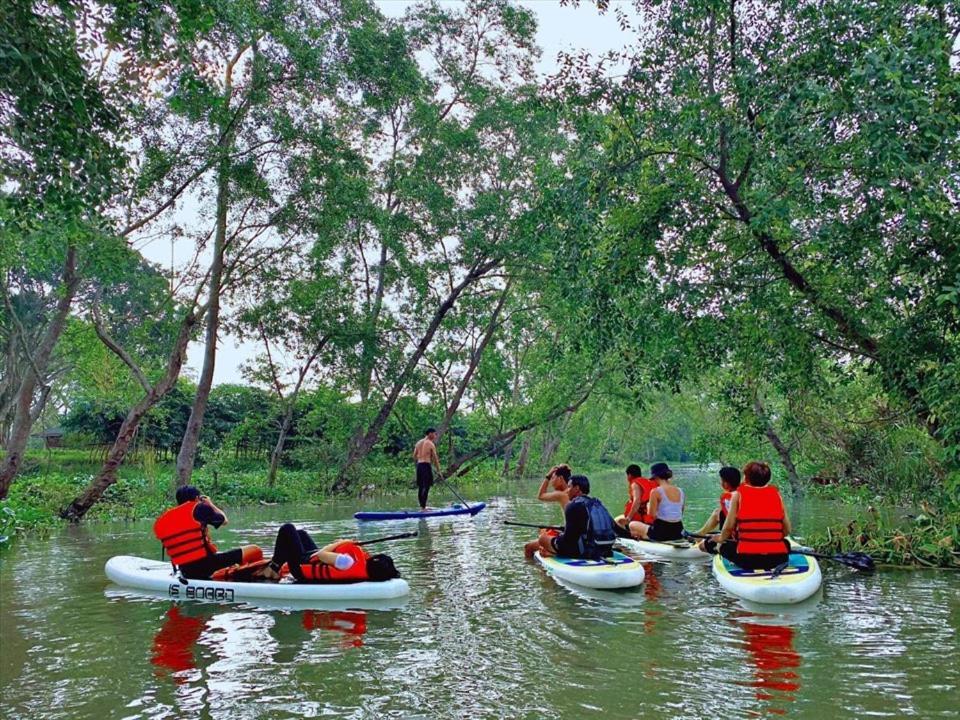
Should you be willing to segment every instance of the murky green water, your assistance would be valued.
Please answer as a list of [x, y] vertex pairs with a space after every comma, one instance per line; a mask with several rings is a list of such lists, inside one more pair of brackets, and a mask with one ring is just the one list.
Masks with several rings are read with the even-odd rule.
[[[823, 595], [791, 609], [750, 608], [720, 591], [705, 563], [649, 563], [645, 586], [629, 592], [570, 591], [521, 558], [525, 530], [502, 525], [504, 519], [557, 523], [560, 511], [532, 500], [536, 482], [497, 495], [477, 518], [368, 524], [359, 530], [347, 505], [306, 508], [275, 507], [231, 513], [231, 525], [216, 534], [221, 547], [252, 541], [269, 546], [278, 523], [292, 519], [322, 540], [337, 536], [372, 536], [420, 527], [420, 537], [390, 547], [413, 592], [394, 609], [344, 608], [300, 611], [171, 601], [116, 592], [103, 575], [103, 562], [116, 553], [157, 557], [149, 523], [71, 528], [50, 539], [25, 542], [0, 557], [0, 700], [3, 718], [250, 718], [254, 717], [447, 718], [712, 718], [779, 715], [799, 718], [960, 717], [960, 574], [885, 570], [869, 577], [826, 565]], [[713, 475], [679, 473], [688, 494], [688, 525], [696, 526], [712, 508], [717, 492]], [[594, 479], [595, 491], [616, 514], [622, 506], [623, 482], [618, 475]], [[831, 508], [810, 503], [794, 510], [800, 534]], [[379, 507], [410, 505], [411, 497], [368, 502]]]

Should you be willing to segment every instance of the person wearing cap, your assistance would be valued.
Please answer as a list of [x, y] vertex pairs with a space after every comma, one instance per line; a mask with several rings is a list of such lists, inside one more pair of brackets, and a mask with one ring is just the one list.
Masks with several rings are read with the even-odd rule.
[[683, 526], [682, 519], [685, 498], [683, 490], [671, 484], [672, 471], [666, 463], [655, 463], [650, 470], [651, 477], [657, 481], [658, 487], [651, 492], [647, 513], [654, 519], [651, 523], [633, 521], [629, 526], [631, 534], [638, 539], [656, 541], [668, 541], [681, 539], [683, 535]]
[[177, 506], [166, 511], [154, 523], [154, 533], [161, 542], [172, 563], [186, 579], [208, 579], [215, 571], [235, 565], [242, 565], [263, 560], [262, 549], [255, 545], [248, 545], [221, 553], [209, 538], [209, 527], [219, 528], [227, 523], [227, 517], [210, 499], [193, 486], [183, 486], [176, 490]]
[[616, 524], [608, 511], [598, 499], [589, 496], [590, 490], [589, 478], [582, 475], [574, 475], [569, 479], [568, 490], [569, 502], [565, 509], [565, 522], [563, 532], [558, 535], [552, 535], [547, 531], [542, 531], [539, 540], [539, 550], [542, 556], [553, 556], [558, 555], [563, 557], [597, 559], [611, 556], [616, 538], [615, 528]]

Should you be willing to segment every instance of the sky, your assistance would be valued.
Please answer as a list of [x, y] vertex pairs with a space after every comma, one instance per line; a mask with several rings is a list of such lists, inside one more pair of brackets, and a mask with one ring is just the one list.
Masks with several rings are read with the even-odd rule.
[[[579, 7], [565, 6], [558, 0], [520, 0], [515, 3], [534, 11], [538, 23], [537, 40], [543, 53], [536, 67], [541, 76], [552, 75], [558, 67], [557, 58], [560, 52], [574, 53], [584, 50], [597, 57], [610, 50], [621, 48], [628, 38], [621, 30], [612, 9], [602, 16], [589, 0], [585, 0]], [[262, 351], [259, 344], [240, 340], [222, 332], [216, 362], [213, 384], [244, 383], [240, 369], [242, 364]], [[164, 239], [148, 240], [144, 237], [135, 244], [145, 257], [163, 267], [170, 267], [172, 246]], [[203, 342], [195, 342], [190, 345], [184, 374], [194, 379], [198, 377], [203, 361]], [[385, 15], [398, 18], [410, 7], [415, 4], [414, 0], [377, 0], [377, 4]], [[207, 222], [196, 217], [195, 208], [185, 207], [179, 211], [183, 220], [191, 220], [191, 225]], [[627, 0], [613, 0], [610, 4], [621, 8], [632, 17], [636, 17], [631, 3]], [[460, 0], [439, 0], [442, 6], [456, 6]], [[174, 248], [173, 254], [177, 263], [188, 260]]]

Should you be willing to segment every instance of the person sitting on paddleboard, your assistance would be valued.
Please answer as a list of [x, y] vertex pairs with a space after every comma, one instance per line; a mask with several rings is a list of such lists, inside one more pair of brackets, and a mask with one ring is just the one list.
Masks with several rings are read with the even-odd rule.
[[400, 577], [391, 557], [385, 554], [369, 555], [355, 541], [339, 539], [319, 549], [307, 532], [287, 522], [278, 530], [273, 556], [268, 564], [256, 576], [277, 581], [282, 575], [281, 569], [286, 565], [291, 575], [299, 582], [341, 582], [384, 581]]
[[741, 483], [741, 473], [737, 468], [728, 466], [720, 469], [719, 473], [722, 491], [719, 501], [719, 506], [715, 509], [706, 523], [698, 530], [697, 534], [701, 535], [710, 533], [723, 526], [730, 509], [733, 493], [736, 492]]
[[[570, 500], [568, 492], [568, 482], [571, 476], [571, 469], [566, 463], [552, 467], [546, 475], [538, 491], [538, 499], [543, 502], [555, 502], [560, 504], [561, 509], [565, 509]], [[540, 547], [540, 542], [538, 538], [524, 545], [524, 550], [526, 558], [532, 558], [534, 554]], [[558, 531], [547, 530], [548, 534], [558, 535]]]
[[[650, 495], [658, 486], [656, 480], [645, 478], [639, 465], [631, 464], [625, 469], [628, 493], [628, 499], [624, 507], [624, 514], [615, 519], [620, 528], [625, 530], [631, 522], [643, 522], [652, 525], [653, 517], [647, 513]], [[628, 533], [622, 531], [621, 536], [627, 537]]]
[[613, 552], [613, 545], [616, 539], [615, 524], [612, 517], [603, 504], [597, 499], [589, 496], [590, 488], [589, 478], [582, 475], [572, 475], [568, 488], [569, 501], [565, 509], [565, 524], [563, 532], [558, 535], [552, 535], [546, 531], [542, 532], [539, 539], [539, 550], [543, 556], [557, 555], [574, 558], [598, 559], [611, 556]]
[[217, 547], [209, 540], [209, 527], [219, 528], [227, 522], [226, 515], [206, 496], [193, 486], [182, 486], [176, 492], [177, 506], [166, 511], [155, 521], [153, 530], [173, 564], [186, 579], [208, 579], [215, 571], [234, 565], [240, 565], [260, 561], [263, 556], [262, 549], [255, 545], [248, 545], [225, 552], [218, 552]]
[[658, 486], [650, 495], [648, 512], [652, 519], [651, 523], [633, 521], [629, 524], [630, 534], [638, 540], [669, 541], [681, 539], [683, 535], [682, 517], [684, 509], [684, 491], [670, 482], [673, 474], [666, 463], [656, 463], [651, 468], [651, 477], [657, 481]]
[[786, 512], [782, 497], [776, 487], [768, 484], [771, 478], [770, 466], [761, 462], [751, 462], [743, 467], [743, 482], [733, 494], [728, 514], [717, 540], [705, 540], [700, 543], [702, 551], [718, 553], [743, 569], [772, 569], [789, 560], [789, 543], [786, 538], [791, 530], [791, 524]]

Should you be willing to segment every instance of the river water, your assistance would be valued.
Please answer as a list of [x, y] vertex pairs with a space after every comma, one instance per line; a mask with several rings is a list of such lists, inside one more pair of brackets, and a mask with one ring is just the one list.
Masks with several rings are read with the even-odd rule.
[[[787, 716], [797, 718], [960, 717], [960, 573], [882, 570], [868, 577], [825, 563], [823, 593], [794, 608], [750, 607], [720, 591], [706, 562], [649, 562], [644, 586], [630, 592], [575, 591], [558, 584], [521, 555], [531, 531], [503, 525], [504, 520], [559, 523], [559, 509], [532, 500], [537, 483], [529, 480], [485, 498], [490, 506], [475, 518], [357, 524], [351, 516], [356, 504], [228, 510], [230, 524], [214, 534], [222, 548], [252, 541], [270, 547], [277, 524], [293, 520], [322, 542], [335, 537], [371, 537], [419, 528], [420, 537], [388, 546], [413, 592], [393, 608], [335, 607], [295, 610], [169, 600], [118, 591], [103, 576], [104, 561], [117, 553], [158, 557], [149, 522], [71, 527], [48, 538], [22, 541], [0, 557], [0, 714], [5, 718], [286, 718], [290, 717], [405, 718], [702, 718]], [[687, 524], [695, 528], [712, 509], [719, 491], [714, 473], [679, 471], [678, 483], [688, 491]], [[799, 535], [827, 517], [842, 518], [842, 510], [810, 501], [792, 510]], [[616, 515], [626, 495], [622, 475], [594, 477], [595, 492]], [[410, 506], [411, 495], [363, 502], [369, 508]], [[444, 490], [435, 488], [435, 503], [445, 500]]]

